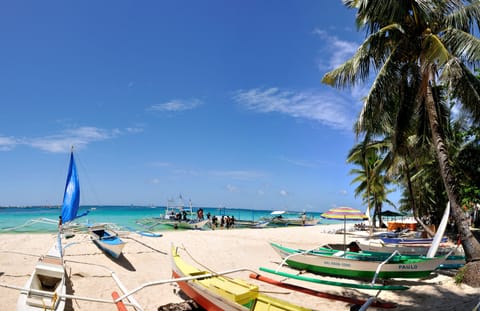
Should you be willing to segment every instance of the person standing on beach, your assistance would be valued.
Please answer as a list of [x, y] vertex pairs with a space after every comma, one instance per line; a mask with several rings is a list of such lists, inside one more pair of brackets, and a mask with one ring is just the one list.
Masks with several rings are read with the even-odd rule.
[[60, 214], [59, 218], [58, 227], [60, 231], [62, 228], [63, 220], [62, 222], [62, 217]]
[[204, 218], [203, 214], [203, 210], [201, 207], [197, 212], [197, 217], [199, 220], [203, 220]]

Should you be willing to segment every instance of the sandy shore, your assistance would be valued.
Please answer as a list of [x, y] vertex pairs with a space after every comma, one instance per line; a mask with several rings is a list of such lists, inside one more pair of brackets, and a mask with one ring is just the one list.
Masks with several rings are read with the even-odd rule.
[[[79, 234], [66, 242], [73, 243], [65, 249], [66, 266], [70, 279], [69, 293], [73, 295], [111, 299], [111, 291], [120, 291], [111, 276], [110, 270], [118, 276], [127, 289], [133, 289], [147, 282], [171, 278], [171, 267], [169, 253], [171, 243], [185, 247], [194, 259], [214, 271], [219, 271], [245, 267], [257, 271], [260, 266], [272, 268], [276, 268], [279, 262], [279, 257], [268, 244], [269, 240], [289, 246], [311, 248], [327, 243], [343, 243], [343, 235], [330, 233], [335, 231], [334, 226], [296, 227], [264, 229], [242, 229], [230, 230], [165, 232], [161, 238], [150, 238], [131, 233], [127, 236], [123, 259], [113, 260], [103, 254], [89, 239], [87, 235]], [[383, 301], [397, 303], [397, 310], [471, 310], [480, 299], [480, 290], [466, 286], [457, 286], [452, 278], [442, 274], [434, 273], [431, 278], [423, 280], [397, 280], [395, 284], [404, 284], [411, 286], [409, 290], [398, 292], [381, 292], [378, 297]], [[18, 235], [2, 234], [0, 238], [0, 283], [23, 286], [27, 280], [38, 257], [46, 252], [55, 241], [55, 236], [51, 234]], [[350, 310], [347, 303], [310, 296], [275, 287], [249, 278], [249, 272], [235, 274], [234, 276], [258, 284], [262, 290], [270, 291], [283, 299], [317, 310]], [[181, 302], [182, 298], [177, 295], [178, 288], [176, 284], [167, 284], [142, 290], [133, 296], [145, 310], [156, 310], [159, 306], [174, 302]], [[372, 291], [341, 288], [289, 280], [292, 283], [334, 294], [364, 299], [377, 293]], [[0, 310], [15, 310], [18, 291], [0, 287]], [[68, 301], [67, 310], [116, 310], [115, 306], [82, 301]], [[195, 262], [183, 252], [185, 260]], [[282, 278], [272, 275], [266, 275], [277, 280]], [[381, 310], [373, 307], [368, 310]]]

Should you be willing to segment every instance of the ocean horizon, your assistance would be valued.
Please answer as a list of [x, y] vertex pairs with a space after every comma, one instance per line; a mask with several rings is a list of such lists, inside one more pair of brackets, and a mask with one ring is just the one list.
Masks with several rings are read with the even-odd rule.
[[[54, 222], [58, 220], [61, 210], [59, 206], [25, 206], [17, 207], [10, 206], [6, 207], [0, 207], [0, 233], [36, 233], [57, 232], [57, 227]], [[159, 217], [165, 213], [166, 206], [148, 206], [126, 205], [105, 205], [101, 206], [91, 205], [82, 205], [79, 210], [79, 214], [88, 211], [88, 215], [77, 219], [76, 221], [82, 224], [107, 222], [116, 224], [120, 227], [141, 230], [146, 229], [139, 223], [142, 220], [155, 217]], [[218, 216], [233, 216], [236, 220], [249, 221], [255, 222], [270, 217], [273, 210], [260, 210], [233, 208], [217, 207], [206, 207], [194, 206], [193, 211], [203, 209], [205, 217], [208, 214]], [[316, 219], [322, 224], [332, 224], [339, 223], [339, 221], [323, 219], [319, 216], [324, 212], [310, 212], [306, 211], [307, 216]], [[287, 211], [284, 217], [299, 217], [302, 211]], [[165, 231], [173, 230], [171, 226], [161, 225], [155, 227], [155, 231]], [[52, 223], [47, 223], [40, 221], [47, 218]]]

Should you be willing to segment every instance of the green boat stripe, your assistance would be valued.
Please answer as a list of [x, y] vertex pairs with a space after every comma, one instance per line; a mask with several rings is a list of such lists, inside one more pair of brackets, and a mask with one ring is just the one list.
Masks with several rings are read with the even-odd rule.
[[262, 267], [260, 267], [259, 270], [265, 272], [274, 274], [289, 278], [296, 279], [309, 282], [322, 284], [342, 287], [363, 289], [378, 290], [406, 290], [410, 287], [399, 285], [377, 285], [365, 284], [349, 283], [332, 281], [324, 280], [317, 278], [308, 277], [299, 275], [292, 274], [271, 269]]

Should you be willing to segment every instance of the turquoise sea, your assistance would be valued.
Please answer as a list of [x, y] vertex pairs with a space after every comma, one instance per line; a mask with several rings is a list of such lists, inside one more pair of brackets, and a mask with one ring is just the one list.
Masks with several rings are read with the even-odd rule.
[[[60, 214], [60, 208], [34, 206], [36, 207], [0, 207], [0, 233], [23, 233], [27, 232], [32, 233], [55, 232], [57, 229], [55, 222]], [[92, 223], [105, 222], [114, 223], [121, 227], [141, 230], [145, 229], [137, 221], [147, 218], [158, 217], [166, 212], [164, 206], [155, 207], [145, 206], [80, 206], [79, 214], [89, 209], [89, 214], [77, 220], [80, 223]], [[234, 216], [236, 220], [251, 221], [258, 221], [265, 217], [270, 217], [271, 210], [259, 210], [237, 209], [206, 207], [194, 207], [193, 210], [203, 209], [205, 215], [209, 214], [219, 216]], [[316, 218], [323, 224], [327, 224], [338, 223], [338, 221], [327, 220], [320, 217], [322, 212], [307, 212], [307, 216]], [[52, 219], [54, 224], [49, 224], [38, 222], [32, 223], [32, 220], [37, 220], [43, 218]], [[155, 231], [173, 230], [171, 226], [155, 226]], [[297, 217], [301, 212], [290, 212], [284, 217]], [[10, 230], [10, 228], [15, 228], [15, 230]]]

